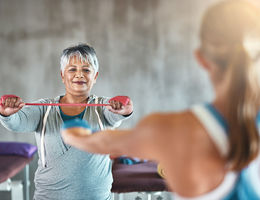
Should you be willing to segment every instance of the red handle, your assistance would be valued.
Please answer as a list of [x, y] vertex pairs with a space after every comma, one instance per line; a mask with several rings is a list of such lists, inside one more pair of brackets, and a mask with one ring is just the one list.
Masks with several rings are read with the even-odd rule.
[[[25, 105], [34, 106], [108, 106], [111, 104], [84, 104], [86, 103], [78, 104], [73, 104], [57, 103], [25, 103]], [[121, 102], [124, 106], [128, 104], [130, 100], [129, 97], [125, 96], [117, 96], [110, 99], [109, 102], [113, 101], [117, 101]], [[0, 100], [0, 105], [2, 105], [2, 103], [6, 98], [13, 97], [19, 97], [15, 95], [3, 95]]]

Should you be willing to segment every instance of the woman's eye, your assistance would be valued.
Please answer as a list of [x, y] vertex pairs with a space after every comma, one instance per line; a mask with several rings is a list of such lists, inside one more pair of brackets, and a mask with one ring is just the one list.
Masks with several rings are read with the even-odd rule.
[[90, 72], [90, 70], [88, 69], [83, 69], [84, 72]]
[[77, 70], [75, 68], [71, 68], [67, 70], [71, 72], [73, 72]]

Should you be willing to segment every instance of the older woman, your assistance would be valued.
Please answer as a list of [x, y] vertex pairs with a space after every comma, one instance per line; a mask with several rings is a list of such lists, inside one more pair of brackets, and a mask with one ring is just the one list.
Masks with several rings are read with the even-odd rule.
[[208, 9], [204, 16], [200, 30], [201, 45], [196, 52], [196, 57], [203, 68], [207, 71], [215, 90], [215, 98], [213, 102], [194, 106], [190, 109], [177, 113], [158, 113], [147, 116], [132, 130], [110, 130], [88, 136], [77, 136], [78, 128], [72, 128], [64, 129], [63, 134], [66, 142], [83, 150], [100, 153], [112, 153], [123, 154], [156, 160], [160, 162], [170, 187], [176, 194], [174, 199], [207, 200], [233, 199], [240, 200], [250, 199], [255, 200], [260, 198], [260, 176], [259, 172], [260, 166], [260, 158], [259, 154], [260, 144], [259, 133], [256, 120], [260, 102], [260, 10], [246, 0], [228, 0], [222, 1]]
[[[60, 128], [64, 121], [77, 118], [87, 120], [95, 130], [101, 130], [119, 126], [121, 121], [130, 116], [133, 110], [131, 99], [124, 107], [120, 101], [111, 101], [109, 107], [59, 106], [25, 106], [20, 97], [6, 97], [0, 106], [0, 122], [9, 130], [17, 132], [35, 132], [36, 141], [39, 149], [39, 156], [38, 167], [35, 176], [35, 189], [34, 200], [81, 200], [85, 199], [94, 200], [106, 200], [111, 198], [110, 190], [112, 185], [111, 162], [108, 155], [98, 155], [83, 152], [65, 144], [60, 134]], [[98, 61], [94, 49], [86, 44], [82, 44], [65, 49], [61, 57], [61, 77], [66, 89], [65, 96], [59, 96], [53, 99], [41, 99], [35, 103], [92, 103], [101, 104], [108, 103], [108, 98], [100, 97], [91, 94], [91, 90], [97, 79], [98, 75]]]

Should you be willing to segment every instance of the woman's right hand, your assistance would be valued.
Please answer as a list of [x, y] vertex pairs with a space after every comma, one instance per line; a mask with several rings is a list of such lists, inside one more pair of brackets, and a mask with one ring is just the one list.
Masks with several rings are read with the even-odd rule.
[[19, 111], [25, 104], [20, 97], [13, 95], [5, 95], [1, 97], [0, 108], [0, 113], [2, 116], [6, 116], [6, 117], [11, 115]]

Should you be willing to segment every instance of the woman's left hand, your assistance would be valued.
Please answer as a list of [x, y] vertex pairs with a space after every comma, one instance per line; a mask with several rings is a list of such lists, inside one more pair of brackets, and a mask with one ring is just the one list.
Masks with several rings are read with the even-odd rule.
[[128, 105], [123, 105], [120, 101], [116, 101], [114, 100], [110, 101], [110, 106], [108, 106], [109, 111], [110, 111], [117, 114], [124, 115], [128, 115], [132, 113], [133, 111], [133, 103], [130, 98], [129, 101], [127, 104]]

